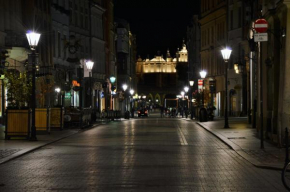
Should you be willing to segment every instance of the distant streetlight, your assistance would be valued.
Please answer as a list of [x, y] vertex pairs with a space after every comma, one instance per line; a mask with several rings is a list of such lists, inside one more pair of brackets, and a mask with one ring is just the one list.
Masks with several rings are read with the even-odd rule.
[[191, 119], [193, 119], [193, 115], [192, 102], [193, 104], [192, 99], [193, 89], [194, 81], [192, 80], [189, 81], [190, 88], [191, 92], [190, 90], [190, 98], [189, 96], [190, 101], [190, 105]]
[[128, 86], [127, 84], [123, 84], [122, 89], [123, 87], [124, 92], [127, 90]]
[[205, 89], [204, 84], [204, 79], [206, 78], [207, 72], [203, 70], [201, 72], [200, 70], [200, 75], [203, 81], [202, 86], [202, 105], [204, 108], [204, 87]]
[[26, 33], [27, 39], [32, 52], [29, 56], [31, 58], [32, 72], [32, 89], [31, 100], [32, 118], [31, 127], [30, 140], [33, 141], [37, 141], [36, 133], [35, 120], [35, 115], [36, 101], [36, 97], [35, 93], [36, 85], [35, 79], [36, 73], [35, 75], [36, 69], [36, 64], [38, 55], [35, 50], [35, 49], [38, 44], [41, 34], [31, 31], [30, 31]]
[[203, 80], [206, 76], [207, 74], [207, 72], [206, 71], [202, 70], [201, 72], [200, 70], [200, 75]]
[[116, 79], [116, 77], [112, 76], [110, 77], [110, 81], [113, 85], [115, 83]]
[[191, 87], [194, 85], [194, 81], [192, 80], [190, 80], [189, 83]]
[[57, 88], [56, 86], [55, 91], [57, 94], [57, 106], [59, 103], [59, 94], [61, 90], [58, 86]]
[[181, 91], [181, 95], [184, 99], [185, 92], [183, 91]]
[[185, 94], [186, 93], [189, 91], [189, 87], [188, 86], [184, 87]]
[[227, 75], [228, 67], [228, 62], [230, 58], [232, 50], [227, 48], [226, 48], [222, 50], [221, 51], [225, 64], [225, 90], [226, 88], [225, 92], [226, 96], [225, 94], [225, 119], [224, 128], [229, 128], [228, 119], [228, 108], [227, 110], [228, 106], [228, 82], [227, 78], [228, 74]]
[[90, 102], [89, 103], [91, 107], [92, 105], [92, 81], [91, 83], [92, 75], [92, 69], [94, 65], [94, 62], [90, 60], [87, 60], [86, 62], [86, 66], [89, 71], [89, 75], [90, 87]]

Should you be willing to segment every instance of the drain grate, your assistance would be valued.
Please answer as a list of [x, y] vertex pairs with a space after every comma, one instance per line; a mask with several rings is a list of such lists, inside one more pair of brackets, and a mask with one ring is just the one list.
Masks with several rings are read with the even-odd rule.
[[247, 139], [244, 137], [228, 137], [228, 139]]

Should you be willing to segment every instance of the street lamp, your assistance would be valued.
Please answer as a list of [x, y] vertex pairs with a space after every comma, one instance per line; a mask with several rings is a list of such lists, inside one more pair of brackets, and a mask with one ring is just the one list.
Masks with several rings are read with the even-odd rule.
[[204, 70], [202, 70], [201, 72], [200, 70], [200, 75], [203, 81], [202, 88], [202, 105], [204, 108], [204, 80], [207, 74], [208, 73]]
[[129, 91], [131, 96], [131, 102], [130, 100], [131, 105], [130, 109], [131, 107], [131, 114], [132, 112], [131, 116], [133, 119], [134, 115], [134, 109], [133, 111], [134, 107], [134, 104], [133, 106], [134, 102], [133, 95], [134, 94], [134, 90], [133, 89], [129, 89], [131, 90]]
[[189, 87], [188, 86], [184, 87], [185, 94], [186, 93], [189, 91]]
[[57, 105], [59, 105], [59, 94], [61, 90], [58, 86], [57, 88], [56, 86], [55, 91], [57, 94]]
[[194, 83], [194, 81], [192, 80], [189, 81], [190, 87], [193, 87]]
[[191, 91], [190, 92], [190, 98], [189, 96], [190, 101], [190, 105], [191, 119], [193, 119], [193, 115], [192, 102], [192, 96], [194, 81], [192, 80], [190, 80], [189, 83]]
[[112, 76], [110, 77], [110, 81], [113, 85], [115, 83], [116, 79], [116, 77]]
[[225, 119], [224, 128], [229, 128], [228, 119], [228, 108], [227, 110], [228, 106], [228, 84], [227, 75], [228, 67], [228, 63], [232, 50], [227, 48], [226, 48], [222, 50], [221, 51], [225, 64], [225, 92], [226, 96], [225, 94]]
[[128, 87], [128, 85], [127, 84], [123, 84], [122, 87], [124, 91], [125, 101], [125, 109], [127, 112], [127, 104], [126, 91]]
[[35, 49], [38, 44], [41, 34], [31, 31], [30, 31], [26, 33], [27, 39], [32, 52], [32, 53], [28, 55], [30, 58], [29, 60], [31, 61], [32, 69], [32, 87], [31, 102], [32, 116], [30, 140], [33, 141], [37, 141], [36, 132], [35, 121], [35, 117], [36, 99], [35, 91], [36, 87], [35, 79], [36, 73], [35, 75], [36, 69], [36, 64], [38, 55], [35, 50]]
[[91, 83], [92, 75], [92, 69], [94, 65], [94, 62], [90, 60], [87, 60], [86, 62], [86, 66], [89, 71], [89, 79], [90, 83], [89, 81], [90, 85], [90, 102], [89, 103], [92, 108], [92, 81]]

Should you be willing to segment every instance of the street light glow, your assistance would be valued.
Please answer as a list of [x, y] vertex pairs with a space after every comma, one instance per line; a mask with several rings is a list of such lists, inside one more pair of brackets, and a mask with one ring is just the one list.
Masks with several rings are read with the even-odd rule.
[[116, 77], [112, 76], [110, 77], [110, 81], [113, 85], [115, 83], [116, 79]]
[[221, 50], [222, 55], [225, 62], [229, 62], [228, 61], [231, 55], [232, 50], [228, 48], [224, 48], [226, 49]]
[[184, 86], [184, 91], [187, 93], [189, 91], [189, 87], [187, 85], [185, 88]]
[[194, 81], [192, 80], [189, 81], [190, 86], [193, 86], [194, 85]]
[[204, 79], [206, 77], [207, 73], [206, 71], [202, 70], [200, 73], [201, 78]]
[[181, 92], [182, 97], [184, 97], [185, 93], [186, 92], [182, 91]]
[[132, 88], [130, 91], [131, 96], [132, 95], [134, 94], [134, 90]]
[[55, 87], [55, 92], [59, 93], [61, 90], [58, 86], [56, 89]]
[[126, 91], [128, 87], [127, 84], [123, 84], [122, 88], [123, 88], [124, 91]]
[[35, 46], [37, 46], [40, 38], [41, 34], [37, 33], [33, 31], [28, 31], [26, 34], [28, 41], [28, 42], [32, 49], [34, 49]]
[[93, 61], [89, 60], [86, 61], [86, 66], [88, 70], [92, 70], [94, 63]]

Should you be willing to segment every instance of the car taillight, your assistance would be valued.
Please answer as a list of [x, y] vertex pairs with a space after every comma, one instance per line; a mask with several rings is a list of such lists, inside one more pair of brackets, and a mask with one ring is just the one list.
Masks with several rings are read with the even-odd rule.
[[147, 111], [144, 112], [147, 113]]

